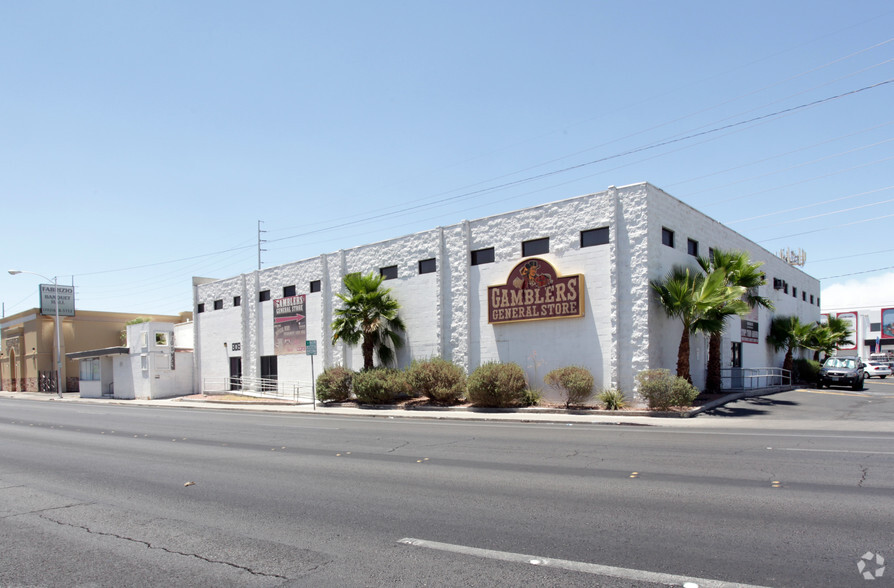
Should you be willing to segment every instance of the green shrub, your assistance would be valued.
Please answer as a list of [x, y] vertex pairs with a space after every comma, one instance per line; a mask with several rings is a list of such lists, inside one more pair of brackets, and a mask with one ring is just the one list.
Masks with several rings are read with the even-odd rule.
[[684, 379], [673, 375], [667, 369], [654, 369], [652, 370], [645, 370], [637, 374], [636, 379], [638, 383], [638, 391], [645, 398], [650, 409], [667, 410], [672, 406], [690, 406], [692, 402], [698, 395], [699, 391]]
[[793, 360], [793, 382], [801, 382], [809, 384], [816, 384], [819, 380], [819, 375], [822, 364], [819, 362], [807, 359], [799, 358]]
[[605, 406], [606, 410], [619, 410], [626, 407], [626, 400], [623, 392], [618, 389], [603, 389], [598, 393], [597, 397]]
[[585, 368], [577, 366], [568, 366], [550, 371], [544, 378], [544, 382], [561, 393], [564, 397], [566, 409], [572, 405], [581, 405], [592, 396], [593, 391], [594, 379], [590, 371]]
[[527, 388], [522, 392], [522, 397], [520, 402], [522, 406], [534, 406], [540, 404], [542, 397], [542, 391], [533, 389]]
[[348, 400], [351, 395], [351, 389], [354, 372], [342, 366], [335, 366], [325, 370], [317, 377], [316, 384], [316, 391], [317, 399], [324, 402], [328, 401], [341, 402]]
[[517, 363], [505, 363], [488, 362], [483, 364], [472, 373], [468, 380], [468, 396], [473, 405], [484, 407], [514, 407], [523, 403], [527, 386], [523, 369]]
[[700, 391], [691, 384], [684, 378], [674, 376], [671, 388], [671, 399], [672, 405], [680, 407], [686, 407], [691, 406], [696, 397], [699, 395]]
[[414, 361], [407, 373], [408, 382], [414, 391], [428, 398], [433, 402], [449, 404], [455, 403], [466, 395], [466, 376], [462, 367], [441, 358], [433, 358], [425, 361]]
[[353, 386], [354, 394], [358, 402], [362, 404], [392, 404], [400, 397], [405, 397], [409, 395], [410, 389], [405, 372], [399, 370], [387, 368], [378, 368], [356, 373], [353, 379]]

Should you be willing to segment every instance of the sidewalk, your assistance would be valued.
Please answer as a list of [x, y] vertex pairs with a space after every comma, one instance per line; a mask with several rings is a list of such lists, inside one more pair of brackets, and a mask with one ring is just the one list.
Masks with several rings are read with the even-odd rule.
[[[259, 399], [247, 402], [220, 402], [211, 397], [183, 397], [152, 400], [86, 399], [75, 393], [65, 393], [61, 399], [53, 393], [17, 392], [0, 391], [0, 403], [4, 399], [23, 399], [48, 402], [134, 406], [177, 409], [204, 409], [264, 412], [327, 416], [420, 419], [562, 424], [571, 425], [616, 425], [716, 429], [765, 428], [842, 430], [842, 423], [837, 421], [802, 421], [764, 420], [759, 417], [720, 417], [701, 413], [709, 409], [743, 398], [743, 394], [733, 394], [688, 413], [649, 413], [645, 411], [616, 411], [570, 410], [534, 407], [515, 409], [484, 409], [465, 407], [448, 408], [426, 407], [407, 409], [386, 406], [368, 407], [344, 406], [325, 406], [317, 402], [316, 408], [310, 403], [294, 404], [281, 401]], [[774, 394], [781, 390], [767, 390], [765, 394]]]
[[[388, 406], [369, 407], [313, 405], [309, 402], [294, 404], [281, 401], [219, 402], [208, 396], [202, 399], [187, 397], [153, 400], [83, 399], [76, 393], [65, 393], [61, 399], [52, 393], [12, 392], [0, 391], [0, 408], [4, 399], [21, 399], [69, 404], [90, 404], [149, 407], [167, 409], [206, 409], [233, 411], [247, 411], [327, 417], [359, 417], [393, 419], [482, 421], [506, 423], [532, 423], [568, 425], [610, 425], [688, 429], [701, 429], [706, 431], [767, 430], [796, 434], [801, 431], [859, 431], [863, 433], [894, 433], [894, 425], [887, 421], [869, 422], [830, 418], [826, 419], [798, 419], [751, 415], [724, 416], [704, 413], [713, 408], [741, 400], [745, 395], [741, 393], [729, 395], [688, 413], [648, 413], [644, 411], [588, 411], [533, 407], [516, 409], [482, 409], [466, 407], [422, 407], [410, 409]], [[767, 396], [788, 391], [809, 391], [789, 388], [750, 392], [748, 397]]]

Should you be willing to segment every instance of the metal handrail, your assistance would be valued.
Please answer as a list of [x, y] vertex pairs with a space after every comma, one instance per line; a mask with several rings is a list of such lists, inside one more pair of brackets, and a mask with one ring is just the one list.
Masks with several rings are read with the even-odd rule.
[[244, 396], [285, 400], [291, 400], [297, 404], [303, 402], [314, 403], [311, 383], [295, 381], [287, 381], [269, 378], [255, 378], [242, 376], [240, 377], [232, 377], [204, 378], [202, 384], [202, 393], [209, 395], [224, 395], [230, 393], [237, 393]]
[[749, 390], [779, 386], [788, 386], [792, 383], [791, 371], [774, 367], [760, 367], [756, 368], [721, 368], [721, 390]]

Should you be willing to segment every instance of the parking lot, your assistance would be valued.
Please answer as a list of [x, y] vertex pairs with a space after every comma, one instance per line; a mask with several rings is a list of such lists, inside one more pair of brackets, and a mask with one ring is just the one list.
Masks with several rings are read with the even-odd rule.
[[894, 432], [894, 378], [889, 377], [884, 379], [865, 379], [863, 389], [856, 391], [847, 386], [834, 386], [830, 388], [802, 388], [786, 392], [741, 400], [718, 408], [704, 415], [711, 417], [760, 417], [760, 421], [773, 420], [783, 420], [802, 421], [889, 423]]

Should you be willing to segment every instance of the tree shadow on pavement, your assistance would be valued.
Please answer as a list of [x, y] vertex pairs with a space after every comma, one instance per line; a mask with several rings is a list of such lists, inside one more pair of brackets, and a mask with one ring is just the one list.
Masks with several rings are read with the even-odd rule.
[[746, 417], [766, 415], [770, 411], [743, 407], [736, 407], [728, 405], [724, 405], [704, 412], [703, 414], [707, 415], [725, 417]]
[[779, 406], [799, 406], [800, 402], [769, 397], [752, 397], [754, 398], [741, 399], [729, 404], [720, 406], [705, 412], [704, 414], [717, 416], [730, 417], [745, 417], [766, 415], [770, 413], [769, 408]]
[[769, 397], [755, 397], [744, 400], [750, 403], [762, 406], [797, 406], [801, 404], [800, 402], [777, 399]]

